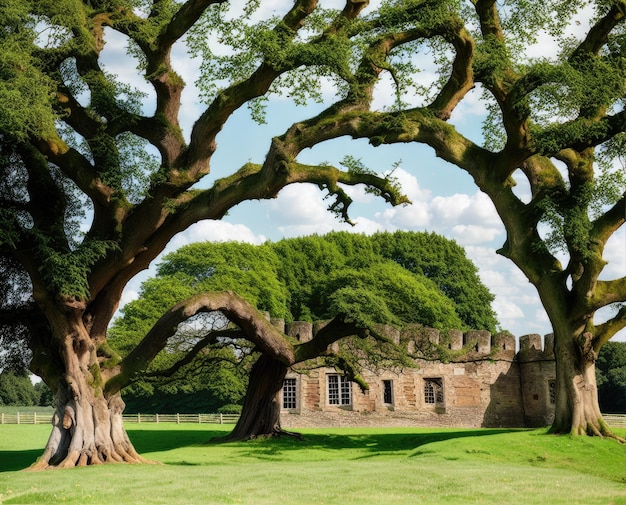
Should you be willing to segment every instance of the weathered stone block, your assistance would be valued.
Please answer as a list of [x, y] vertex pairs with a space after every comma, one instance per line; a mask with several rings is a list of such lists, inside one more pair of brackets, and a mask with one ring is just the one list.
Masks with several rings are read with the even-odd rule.
[[301, 321], [294, 321], [287, 326], [286, 334], [290, 336], [295, 338], [301, 342], [307, 342], [312, 339], [313, 331], [313, 324], [309, 322]]

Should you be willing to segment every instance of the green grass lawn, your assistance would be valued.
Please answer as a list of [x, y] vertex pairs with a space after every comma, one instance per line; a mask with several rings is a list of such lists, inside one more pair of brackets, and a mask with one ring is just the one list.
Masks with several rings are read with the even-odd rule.
[[179, 505], [200, 504], [299, 505], [352, 504], [368, 505], [445, 504], [542, 504], [626, 505], [626, 446], [607, 440], [546, 435], [545, 430], [392, 429], [329, 429], [303, 430], [305, 441], [287, 438], [223, 444], [207, 443], [211, 438], [224, 435], [232, 426], [156, 424], [140, 424], [127, 427], [136, 448], [145, 456], [160, 463], [152, 465], [116, 465], [38, 472], [21, 471], [40, 455], [49, 431], [49, 426], [0, 425], [0, 504], [156, 504]]
[[33, 412], [42, 413], [50, 413], [54, 411], [53, 407], [31, 406], [0, 406], [0, 414], [2, 413], [14, 415], [19, 412], [20, 413], [35, 413]]

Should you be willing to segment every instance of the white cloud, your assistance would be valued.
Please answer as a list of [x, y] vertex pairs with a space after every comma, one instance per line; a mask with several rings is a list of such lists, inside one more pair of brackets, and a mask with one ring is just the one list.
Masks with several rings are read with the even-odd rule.
[[130, 287], [130, 283], [123, 293], [120, 302], [120, 307], [122, 307], [128, 303], [139, 298], [139, 292], [136, 290]]
[[[546, 32], [542, 30], [537, 35], [537, 42], [527, 47], [525, 51], [526, 55], [531, 58], [553, 58], [557, 56], [560, 51], [559, 45], [555, 39]], [[583, 8], [574, 16], [573, 21], [569, 23], [565, 30], [565, 35], [574, 37], [581, 41], [589, 31], [591, 20], [595, 18], [594, 8], [591, 3]]]
[[451, 196], [438, 196], [432, 199], [431, 207], [435, 219], [440, 222], [449, 223], [458, 223], [470, 225], [501, 227], [501, 222], [490, 199], [483, 193], [478, 191], [472, 195], [466, 194], [455, 194]]
[[493, 304], [494, 309], [497, 313], [501, 324], [504, 328], [508, 327], [508, 322], [524, 318], [524, 311], [516, 304], [511, 301], [504, 299], [501, 297], [497, 297]]
[[473, 245], [491, 242], [501, 233], [500, 229], [474, 225], [457, 225], [452, 228], [452, 235], [461, 245]]
[[484, 99], [483, 98], [483, 88], [479, 83], [465, 95], [463, 99], [454, 110], [450, 119], [450, 122], [454, 124], [459, 123], [471, 123], [475, 124], [477, 120], [482, 121], [482, 118], [486, 115], [487, 111]]
[[393, 175], [397, 180], [400, 185], [402, 191], [412, 202], [425, 201], [431, 200], [432, 192], [429, 190], [421, 187], [416, 177], [402, 168], [398, 168], [393, 173]]
[[610, 280], [626, 276], [626, 230], [622, 229], [610, 238], [606, 245], [604, 253], [604, 259], [608, 262], [602, 274], [601, 278], [605, 280]]
[[324, 199], [324, 193], [318, 188], [311, 184], [294, 184], [282, 189], [277, 198], [269, 201], [265, 204], [268, 219], [285, 224], [288, 226], [306, 224], [314, 225], [326, 222], [332, 217], [327, 209], [328, 203]]
[[431, 221], [431, 215], [428, 203], [419, 201], [412, 204], [392, 208], [388, 208], [381, 212], [376, 213], [375, 218], [383, 223], [388, 229], [423, 229], [429, 226]]
[[253, 244], [260, 244], [266, 241], [265, 235], [255, 235], [248, 226], [241, 224], [235, 224], [222, 220], [207, 220], [194, 224], [185, 231], [175, 236], [167, 246], [167, 250], [172, 251], [178, 249], [182, 246], [197, 242], [209, 241], [214, 242], [221, 242], [232, 241], [245, 242]]

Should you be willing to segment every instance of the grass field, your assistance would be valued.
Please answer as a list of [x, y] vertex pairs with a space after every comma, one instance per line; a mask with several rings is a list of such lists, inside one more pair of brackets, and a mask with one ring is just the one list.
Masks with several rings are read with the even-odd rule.
[[53, 412], [53, 407], [29, 406], [0, 406], [0, 414], [2, 413], [14, 415], [19, 412], [22, 413], [31, 413], [35, 412], [39, 413], [48, 412]]
[[540, 430], [382, 429], [351, 429], [303, 430], [305, 441], [299, 441], [287, 438], [223, 444], [207, 443], [211, 438], [223, 435], [232, 427], [210, 425], [143, 424], [128, 426], [129, 434], [137, 449], [145, 456], [160, 463], [152, 465], [115, 465], [40, 472], [21, 472], [40, 455], [49, 431], [49, 426], [0, 425], [0, 504], [141, 504], [186, 505], [193, 504], [306, 505], [507, 504], [535, 504], [626, 505], [626, 446], [607, 440], [551, 436]]

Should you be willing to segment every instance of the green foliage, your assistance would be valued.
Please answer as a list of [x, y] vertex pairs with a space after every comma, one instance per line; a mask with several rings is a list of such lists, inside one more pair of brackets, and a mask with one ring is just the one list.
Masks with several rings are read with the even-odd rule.
[[462, 329], [485, 329], [494, 332], [498, 323], [491, 305], [495, 298], [479, 278], [477, 268], [467, 257], [463, 248], [454, 242], [434, 233], [409, 233], [400, 231], [392, 233], [387, 232], [374, 234], [371, 239], [376, 253], [397, 263], [407, 270], [417, 275], [422, 275], [432, 281], [447, 298], [453, 301], [455, 311], [462, 323]]
[[158, 278], [147, 281], [142, 287], [142, 298], [124, 307], [124, 319], [144, 329], [180, 297], [199, 291], [233, 290], [273, 317], [302, 320], [317, 320], [332, 317], [343, 306], [357, 308], [359, 299], [368, 306], [358, 311], [378, 317], [378, 322], [414, 322], [441, 327], [495, 329], [496, 321], [490, 305], [494, 298], [479, 280], [476, 268], [466, 257], [463, 249], [453, 242], [436, 235], [405, 232], [381, 233], [370, 236], [339, 232], [321, 236], [300, 237], [257, 246], [241, 243], [202, 243], [189, 245], [165, 257], [158, 269]]
[[593, 226], [593, 220], [599, 217], [609, 207], [615, 204], [626, 189], [626, 173], [614, 168], [605, 166], [597, 178], [574, 189], [559, 188], [551, 192], [544, 193], [543, 197], [537, 201], [537, 206], [542, 212], [541, 222], [548, 225], [548, 229], [543, 240], [544, 244], [553, 251], [568, 251], [586, 259], [590, 258], [593, 253], [593, 244], [590, 236]]
[[55, 117], [52, 111], [53, 91], [50, 79], [38, 67], [38, 61], [34, 56], [36, 32], [36, 19], [30, 15], [31, 3], [17, 0], [6, 0], [0, 7], [0, 130], [3, 136], [9, 136], [15, 140], [20, 141], [27, 139], [31, 135], [48, 135], [54, 131], [53, 122]]
[[267, 311], [274, 317], [289, 318], [286, 308], [288, 293], [285, 287], [279, 280], [279, 272], [282, 267], [280, 260], [268, 245], [255, 246], [245, 243], [230, 242], [220, 244], [202, 243], [192, 244], [166, 256], [163, 263], [158, 267], [158, 276], [186, 275], [194, 292], [230, 290], [236, 292], [262, 311]]
[[596, 363], [596, 376], [598, 388], [599, 401], [602, 412], [611, 413], [626, 413], [626, 342], [609, 341], [602, 348], [599, 353]]
[[442, 293], [434, 282], [424, 277], [414, 274], [392, 261], [373, 264], [365, 268], [357, 269], [346, 268], [331, 275], [326, 283], [319, 288], [321, 307], [326, 306], [324, 318], [329, 318], [336, 313], [344, 313], [362, 320], [369, 320], [375, 323], [401, 325], [405, 323], [417, 323], [436, 328], [455, 328], [463, 326], [456, 313], [453, 302]]
[[24, 373], [20, 374], [5, 370], [0, 373], [0, 405], [9, 405], [28, 406], [39, 405], [40, 394], [34, 387], [27, 374]]
[[[134, 413], [209, 413], [220, 412], [225, 413], [232, 410], [232, 405], [241, 405], [248, 384], [248, 360], [237, 356], [233, 347], [217, 347], [208, 349], [190, 365], [170, 376], [163, 377], [158, 375], [141, 379], [126, 388], [122, 392], [127, 412]], [[171, 358], [179, 357], [183, 352], [170, 349]], [[154, 364], [152, 370], [166, 361], [162, 359]]]
[[[362, 288], [370, 292], [367, 298], [371, 309], [371, 296], [376, 290], [384, 300], [379, 304], [380, 322], [398, 320], [452, 327], [495, 330], [497, 323], [491, 305], [494, 297], [479, 280], [476, 268], [466, 257], [463, 249], [454, 243], [438, 235], [406, 232], [380, 233], [369, 236], [341, 232], [324, 235], [291, 239], [277, 242], [274, 247], [285, 265], [294, 265], [281, 271], [291, 294], [291, 309], [294, 319], [327, 318], [331, 312], [322, 301], [322, 294], [327, 297], [345, 281], [350, 277], [354, 284], [345, 284], [344, 296], [364, 297], [349, 289]], [[440, 307], [427, 315], [429, 301], [424, 301], [423, 313], [418, 309], [400, 308], [402, 297], [395, 294], [399, 286], [384, 285], [385, 281], [396, 277], [405, 279], [408, 272], [413, 274], [411, 282], [436, 290], [433, 298]], [[389, 316], [387, 304], [397, 302], [395, 317]], [[430, 296], [413, 291], [409, 298], [413, 301]], [[397, 272], [392, 265], [382, 266], [385, 259], [394, 262], [403, 267]], [[450, 311], [450, 299], [455, 307]], [[343, 277], [341, 281], [334, 280], [339, 276]], [[334, 297], [338, 303], [341, 296]], [[369, 278], [365, 282], [361, 276]], [[372, 316], [378, 312], [368, 312]]]
[[334, 271], [341, 269], [345, 263], [341, 253], [331, 241], [323, 240], [314, 235], [313, 237], [300, 237], [279, 241], [271, 245], [284, 267], [280, 271], [280, 277], [290, 295], [289, 299], [291, 316], [296, 320], [312, 321], [319, 318], [319, 304], [315, 303], [314, 288], [321, 283]]
[[105, 257], [108, 252], [117, 248], [116, 243], [101, 241], [90, 241], [81, 243], [77, 250], [60, 253], [53, 249], [49, 249], [45, 255], [46, 259], [41, 268], [42, 275], [50, 292], [68, 297], [85, 300], [90, 298], [88, 276], [94, 264]]

